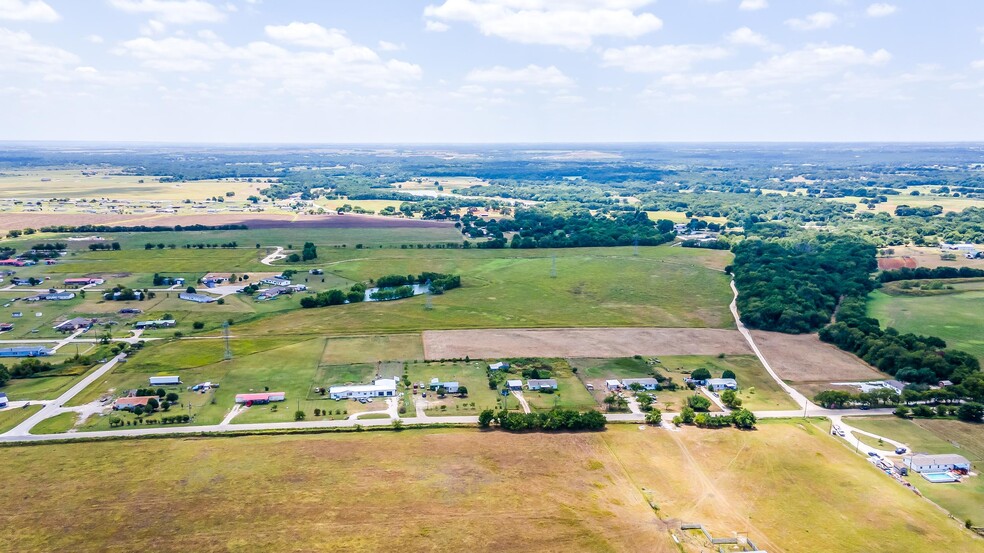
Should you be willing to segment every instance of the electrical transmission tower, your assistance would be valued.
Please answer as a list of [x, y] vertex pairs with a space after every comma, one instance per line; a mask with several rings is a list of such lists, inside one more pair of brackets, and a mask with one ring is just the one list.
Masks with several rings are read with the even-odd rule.
[[550, 275], [551, 278], [557, 278], [557, 277], [556, 255], [552, 256], [552, 261]]
[[425, 310], [433, 310], [432, 295], [429, 291], [425, 294], [425, 307], [424, 305]]
[[639, 254], [639, 240], [637, 235], [633, 235], [633, 256], [638, 256]]
[[223, 323], [223, 328], [225, 344], [224, 360], [231, 360], [233, 356], [231, 348], [230, 339], [229, 323], [227, 321]]

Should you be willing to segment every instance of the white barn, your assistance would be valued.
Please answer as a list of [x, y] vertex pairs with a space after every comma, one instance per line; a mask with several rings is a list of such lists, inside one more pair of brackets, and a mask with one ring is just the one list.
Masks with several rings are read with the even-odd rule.
[[375, 380], [372, 384], [362, 385], [349, 385], [331, 386], [329, 389], [329, 395], [331, 399], [355, 399], [375, 397], [392, 397], [396, 395], [396, 387], [397, 381], [393, 379], [384, 378]]

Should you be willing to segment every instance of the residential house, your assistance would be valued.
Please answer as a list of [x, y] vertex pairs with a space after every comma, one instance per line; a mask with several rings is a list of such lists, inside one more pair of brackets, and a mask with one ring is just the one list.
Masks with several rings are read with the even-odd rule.
[[505, 370], [510, 368], [510, 364], [506, 362], [498, 362], [488, 365], [488, 369], [492, 371]]
[[217, 301], [214, 297], [201, 294], [193, 293], [181, 292], [179, 295], [179, 299], [199, 303], [211, 303]]
[[624, 388], [629, 388], [634, 384], [638, 384], [645, 390], [655, 390], [659, 387], [659, 383], [657, 379], [650, 377], [644, 378], [632, 378], [624, 379], [621, 381]]
[[256, 299], [260, 301], [273, 299], [279, 296], [284, 294], [288, 294], [292, 293], [291, 290], [286, 287], [282, 286], [276, 286], [269, 288], [262, 291], [257, 294]]
[[522, 381], [517, 379], [506, 380], [506, 387], [510, 390], [517, 391], [521, 391], [523, 387]]
[[246, 404], [247, 406], [257, 404], [266, 404], [272, 402], [285, 401], [285, 392], [264, 392], [260, 393], [251, 393], [237, 394], [234, 401], [238, 404]]
[[51, 355], [53, 353], [48, 349], [41, 346], [16, 346], [14, 347], [0, 348], [0, 357], [38, 357]]
[[263, 284], [267, 284], [272, 286], [276, 286], [285, 287], [291, 285], [291, 280], [278, 275], [278, 276], [269, 277], [265, 278], [260, 281]]
[[705, 380], [705, 386], [711, 391], [734, 390], [738, 390], [738, 385], [736, 379], [726, 378], [713, 378]]
[[556, 379], [527, 379], [527, 387], [529, 390], [536, 391], [548, 389], [551, 390], [556, 390], [558, 386]]
[[88, 329], [94, 324], [95, 320], [81, 317], [76, 317], [58, 324], [53, 327], [56, 330], [63, 332], [73, 332], [82, 329]]
[[609, 379], [605, 381], [606, 389], [609, 391], [615, 391], [621, 388], [621, 381], [613, 379]]
[[172, 319], [163, 319], [165, 320], [160, 320], [140, 321], [135, 323], [134, 326], [135, 329], [159, 328], [170, 328], [176, 326], [176, 321]]
[[962, 456], [957, 454], [939, 454], [935, 455], [925, 454], [916, 454], [904, 459], [905, 464], [913, 471], [919, 473], [925, 472], [948, 471], [953, 470], [967, 472], [971, 469], [971, 464], [969, 460]]
[[349, 385], [331, 386], [329, 389], [329, 397], [336, 400], [343, 399], [355, 399], [375, 397], [392, 397], [396, 395], [396, 389], [397, 379], [382, 378], [375, 380], [372, 384], [364, 385]]
[[436, 378], [432, 378], [429, 385], [429, 389], [433, 390], [437, 390], [443, 387], [447, 393], [457, 393], [459, 388], [459, 383], [456, 381], [443, 382]]
[[146, 407], [150, 399], [157, 399], [157, 396], [137, 396], [133, 397], [122, 397], [115, 400], [113, 404], [113, 410], [121, 410], [132, 411], [137, 406]]

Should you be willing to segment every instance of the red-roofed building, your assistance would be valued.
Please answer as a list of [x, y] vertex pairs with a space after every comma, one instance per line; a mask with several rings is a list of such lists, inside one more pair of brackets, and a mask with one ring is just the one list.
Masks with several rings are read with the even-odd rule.
[[285, 392], [264, 392], [262, 393], [253, 393], [237, 394], [235, 397], [235, 402], [239, 404], [246, 404], [247, 406], [255, 404], [264, 404], [277, 401], [285, 401]]
[[136, 397], [123, 397], [119, 398], [114, 402], [113, 407], [114, 410], [132, 410], [137, 406], [147, 407], [146, 406], [150, 399], [158, 399], [154, 396], [138, 396]]

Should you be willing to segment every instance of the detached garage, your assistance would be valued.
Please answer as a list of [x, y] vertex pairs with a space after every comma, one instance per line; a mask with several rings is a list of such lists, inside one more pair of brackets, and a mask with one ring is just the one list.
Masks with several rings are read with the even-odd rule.
[[285, 392], [265, 392], [261, 393], [255, 393], [237, 394], [235, 397], [235, 402], [239, 404], [253, 405], [256, 404], [266, 404], [272, 402], [285, 401]]

